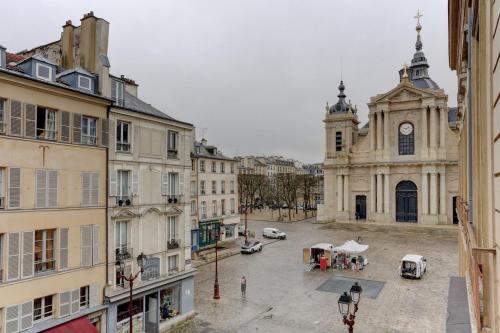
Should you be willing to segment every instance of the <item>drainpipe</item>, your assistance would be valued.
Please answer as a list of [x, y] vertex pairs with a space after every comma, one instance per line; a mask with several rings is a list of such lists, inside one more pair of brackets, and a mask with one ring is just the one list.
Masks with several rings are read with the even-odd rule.
[[472, 60], [472, 32], [473, 16], [472, 7], [468, 7], [468, 19], [467, 34], [468, 50], [467, 73], [467, 91], [468, 95], [467, 102], [468, 128], [467, 126], [468, 136], [468, 157], [467, 155], [468, 171], [468, 221], [471, 225], [473, 222], [473, 192], [472, 157], [472, 145], [473, 141], [472, 134], [472, 74], [471, 66]]
[[109, 209], [109, 153], [109, 149], [111, 140], [110, 135], [111, 132], [109, 124], [109, 117], [111, 106], [112, 105], [108, 105], [107, 108], [108, 130], [108, 147], [106, 147], [106, 175], [105, 179], [106, 183], [105, 210], [106, 219], [105, 228], [106, 232], [105, 243], [106, 249], [105, 253], [106, 263], [106, 286], [109, 282], [109, 253], [108, 255], [109, 247], [109, 230], [108, 223], [109, 215], [108, 217]]

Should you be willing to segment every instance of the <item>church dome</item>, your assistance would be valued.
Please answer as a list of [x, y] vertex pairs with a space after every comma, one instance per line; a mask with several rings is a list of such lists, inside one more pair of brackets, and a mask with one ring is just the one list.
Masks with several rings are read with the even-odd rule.
[[346, 102], [345, 100], [346, 96], [344, 93], [345, 87], [342, 80], [341, 79], [339, 86], [338, 85], [339, 93], [337, 96], [339, 98], [337, 103], [330, 106], [328, 112], [330, 113], [334, 113], [347, 112], [350, 108], [350, 107]]

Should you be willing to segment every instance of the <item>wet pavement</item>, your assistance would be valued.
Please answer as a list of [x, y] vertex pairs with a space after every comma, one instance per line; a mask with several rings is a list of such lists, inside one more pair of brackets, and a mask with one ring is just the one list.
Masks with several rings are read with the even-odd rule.
[[[288, 234], [285, 241], [263, 240], [265, 245], [261, 253], [231, 256], [219, 262], [220, 300], [212, 300], [215, 267], [212, 263], [199, 267], [195, 280], [195, 304], [196, 318], [175, 329], [174, 333], [277, 332], [348, 332], [342, 323], [337, 304], [339, 294], [327, 286], [334, 282], [345, 278], [364, 279], [379, 285], [380, 289], [374, 298], [362, 297], [356, 317], [355, 332], [383, 333], [422, 332], [444, 332], [447, 314], [446, 309], [450, 276], [457, 275], [457, 233], [453, 231], [427, 229], [413, 230], [370, 227], [343, 226], [311, 224], [312, 220], [290, 223], [249, 221], [249, 229], [257, 231], [257, 239], [261, 238], [261, 228], [268, 226], [278, 227]], [[359, 238], [370, 247], [366, 253], [369, 263], [364, 270], [356, 272], [331, 270], [324, 272], [317, 270], [306, 272], [302, 260], [302, 249], [319, 242], [333, 243], [338, 246], [346, 241]], [[399, 260], [407, 253], [424, 255], [427, 259], [427, 272], [421, 280], [402, 280], [398, 274]], [[240, 290], [240, 278], [244, 275], [247, 280], [247, 296], [242, 298]]]

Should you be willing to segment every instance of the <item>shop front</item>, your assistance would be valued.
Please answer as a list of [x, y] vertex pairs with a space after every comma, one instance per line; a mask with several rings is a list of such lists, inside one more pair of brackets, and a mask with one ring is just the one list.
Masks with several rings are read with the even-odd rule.
[[198, 230], [199, 240], [198, 245], [200, 249], [211, 246], [215, 246], [216, 242], [216, 238], [220, 233], [221, 223], [220, 219], [212, 219], [210, 220], [204, 220], [199, 222], [199, 232]]

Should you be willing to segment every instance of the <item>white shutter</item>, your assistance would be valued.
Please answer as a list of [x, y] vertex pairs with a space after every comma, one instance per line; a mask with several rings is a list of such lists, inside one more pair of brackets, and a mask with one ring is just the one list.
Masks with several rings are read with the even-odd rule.
[[8, 249], [8, 280], [12, 280], [19, 279], [19, 265], [20, 259], [19, 255], [20, 251], [20, 232], [14, 233], [9, 233], [8, 242], [9, 240]]
[[71, 292], [67, 291], [59, 294], [59, 317], [63, 317], [69, 315], [71, 312]]
[[3, 189], [4, 185], [4, 169], [1, 169], [0, 167], [0, 198], [3, 197], [4, 197], [4, 193]]
[[99, 289], [99, 285], [96, 283], [94, 283], [89, 285], [89, 307], [91, 308], [95, 306], [99, 305], [99, 296], [100, 292]]
[[11, 306], [7, 306], [5, 310], [5, 332], [8, 333], [15, 333], [19, 332], [20, 329], [19, 324], [20, 312], [19, 305], [13, 305]]
[[179, 179], [178, 184], [177, 194], [180, 195], [184, 194], [184, 175], [183, 173], [179, 173], [178, 175]]
[[80, 289], [75, 289], [71, 291], [71, 314], [73, 314], [79, 312], [80, 308]]
[[92, 228], [92, 264], [96, 266], [99, 262], [99, 225], [93, 225]]
[[21, 311], [20, 330], [25, 330], [31, 328], [33, 325], [33, 301], [29, 301], [20, 305]]
[[109, 196], [116, 196], [117, 194], [117, 171], [112, 168], [109, 168]]
[[20, 168], [10, 168], [9, 171], [9, 208], [20, 208], [21, 206], [20, 197], [21, 175]]
[[109, 145], [108, 147], [114, 151], [116, 151], [116, 124], [115, 120], [111, 119], [109, 119], [109, 135], [108, 133], [109, 139]]
[[47, 207], [57, 207], [57, 202], [58, 180], [58, 175], [56, 170], [50, 170], [48, 171], [47, 172], [47, 190], [48, 194], [47, 203]]
[[90, 177], [91, 177], [90, 173], [86, 172], [82, 172], [81, 174], [82, 198], [81, 202], [82, 206], [89, 206], [90, 204]]
[[168, 195], [169, 191], [168, 190], [168, 173], [162, 173], [162, 178], [161, 191], [161, 195]]
[[47, 174], [46, 170], [36, 170], [36, 207], [38, 208], [42, 208], [46, 207], [47, 203], [46, 199], [47, 179]]
[[23, 251], [22, 258], [22, 278], [28, 278], [34, 276], [34, 231], [28, 231], [23, 233], [23, 243], [22, 247]]
[[98, 206], [99, 192], [99, 174], [97, 173], [91, 173], [90, 176], [90, 205], [93, 206]]
[[68, 249], [68, 243], [69, 229], [67, 228], [61, 228], [59, 231], [59, 263], [59, 268], [60, 270], [67, 269], [69, 264], [68, 262], [69, 258]]
[[135, 196], [139, 194], [139, 175], [138, 171], [134, 170], [132, 172], [132, 194]]
[[80, 249], [81, 247], [81, 266], [91, 266], [92, 264], [92, 226], [90, 225], [83, 225], [85, 226], [81, 226]]

